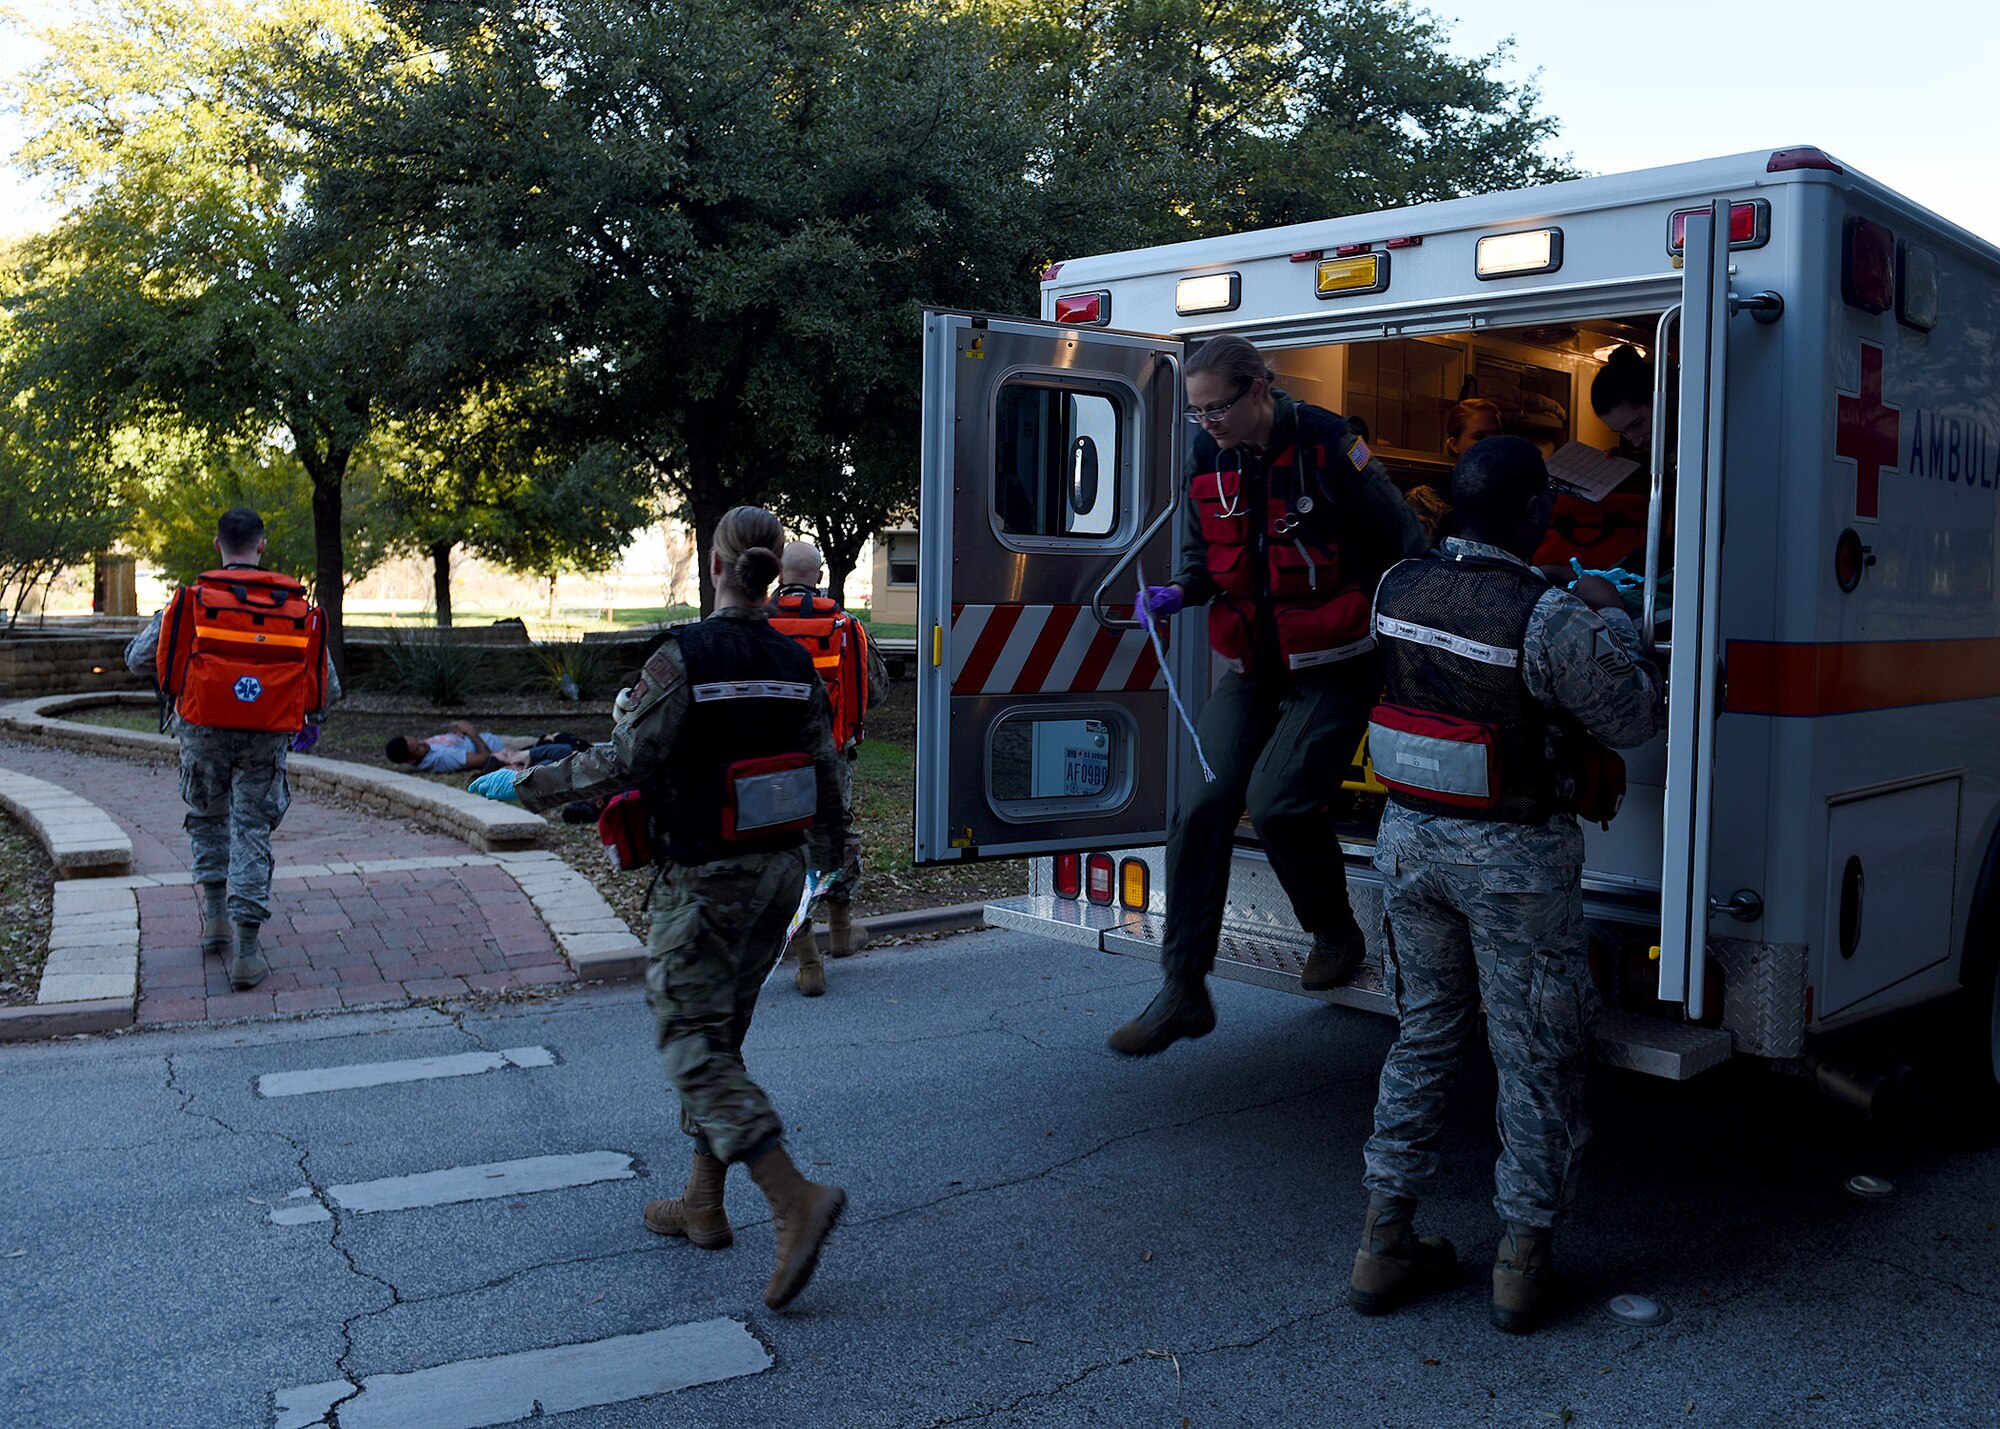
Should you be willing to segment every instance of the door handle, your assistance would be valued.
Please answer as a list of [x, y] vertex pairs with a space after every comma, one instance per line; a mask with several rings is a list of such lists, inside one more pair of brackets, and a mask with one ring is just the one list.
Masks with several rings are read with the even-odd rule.
[[1710, 914], [1725, 914], [1741, 922], [1755, 922], [1763, 917], [1764, 905], [1760, 895], [1755, 890], [1739, 890], [1726, 900], [1709, 899]]

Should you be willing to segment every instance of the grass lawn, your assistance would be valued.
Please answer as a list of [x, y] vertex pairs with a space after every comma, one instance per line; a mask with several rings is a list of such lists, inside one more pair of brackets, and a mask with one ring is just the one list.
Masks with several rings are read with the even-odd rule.
[[11, 816], [0, 816], [0, 1006], [20, 1006], [34, 1003], [47, 954], [52, 915], [54, 868], [37, 838]]
[[[896, 683], [886, 701], [868, 716], [869, 739], [861, 748], [853, 785], [863, 841], [864, 879], [855, 907], [858, 916], [980, 901], [1022, 893], [1026, 886], [1025, 865], [1013, 861], [918, 868], [911, 863], [912, 813], [915, 804], [913, 683]], [[381, 767], [386, 763], [382, 747], [393, 734], [431, 734], [447, 724], [434, 709], [399, 713], [354, 713], [336, 707], [313, 754]], [[642, 938], [646, 930], [640, 906], [650, 874], [617, 872], [605, 856], [595, 824], [564, 825], [552, 812], [550, 848], [596, 883], [602, 893]], [[538, 712], [485, 715], [475, 709], [463, 715], [481, 728], [505, 734], [538, 734], [561, 729], [594, 741], [608, 737], [612, 724], [607, 716], [581, 713], [571, 706], [552, 702]], [[106, 706], [72, 713], [67, 718], [120, 728], [157, 731], [157, 720], [150, 707]], [[463, 788], [468, 781], [465, 775], [416, 775]]]

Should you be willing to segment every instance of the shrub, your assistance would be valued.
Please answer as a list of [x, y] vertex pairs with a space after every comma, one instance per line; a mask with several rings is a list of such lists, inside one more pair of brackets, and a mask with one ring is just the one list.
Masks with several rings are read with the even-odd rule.
[[611, 647], [605, 644], [574, 641], [538, 641], [533, 648], [535, 670], [530, 679], [530, 687], [574, 700], [595, 699], [613, 692], [615, 673]]
[[440, 708], [462, 707], [488, 684], [480, 670], [480, 650], [456, 643], [433, 630], [391, 628], [384, 653], [382, 684], [391, 692], [421, 698]]

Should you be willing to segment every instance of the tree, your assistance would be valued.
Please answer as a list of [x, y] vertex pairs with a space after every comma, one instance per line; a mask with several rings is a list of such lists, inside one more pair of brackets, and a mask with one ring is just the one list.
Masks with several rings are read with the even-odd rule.
[[771, 501], [795, 472], [839, 463], [856, 419], [902, 421], [914, 388], [918, 304], [923, 296], [995, 296], [1023, 269], [1018, 236], [991, 246], [1011, 202], [995, 179], [1021, 150], [1019, 106], [998, 103], [983, 27], [975, 18], [919, 4], [788, 3], [758, 8], [733, 0], [617, 0], [564, 6], [409, 2], [393, 7], [398, 23], [446, 58], [416, 84], [379, 87], [355, 103], [360, 122], [328, 141], [347, 146], [315, 198], [362, 226], [397, 226], [422, 236], [425, 251], [480, 255], [478, 289], [513, 340], [516, 361], [562, 372], [552, 410], [571, 435], [631, 453], [697, 534], [704, 608], [712, 605], [706, 558], [714, 527], [730, 505]]
[[[315, 570], [316, 538], [312, 481], [294, 455], [281, 449], [202, 452], [155, 443], [155, 458], [144, 463], [128, 538], [140, 552], [159, 564], [166, 576], [184, 585], [219, 563], [213, 543], [218, 515], [240, 505], [257, 511], [265, 520], [268, 545], [263, 564], [273, 570], [303, 577], [317, 600], [326, 603]], [[374, 442], [351, 461], [343, 492], [343, 580], [358, 581], [391, 553], [396, 523], [381, 493], [385, 483]]]
[[42, 30], [51, 54], [17, 89], [29, 133], [21, 157], [56, 186], [67, 210], [53, 232], [34, 242], [27, 286], [14, 302], [17, 322], [33, 336], [37, 380], [115, 425], [172, 418], [236, 450], [265, 448], [281, 435], [311, 483], [316, 592], [327, 614], [330, 652], [343, 666], [342, 594], [346, 573], [342, 491], [352, 462], [375, 425], [383, 393], [408, 374], [410, 332], [422, 326], [420, 286], [385, 231], [325, 223], [306, 200], [314, 128], [337, 122], [344, 89], [321, 81], [359, 57], [409, 63], [375, 8], [361, 0], [96, 0], [79, 23]]

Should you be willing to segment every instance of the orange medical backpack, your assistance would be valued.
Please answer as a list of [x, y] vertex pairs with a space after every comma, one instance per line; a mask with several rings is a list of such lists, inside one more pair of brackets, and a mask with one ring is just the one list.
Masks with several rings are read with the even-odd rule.
[[796, 640], [809, 653], [829, 695], [835, 747], [842, 750], [863, 737], [865, 712], [869, 703], [866, 631], [832, 599], [802, 592], [775, 596], [769, 607], [772, 628]]
[[324, 705], [325, 634], [322, 615], [298, 581], [258, 568], [210, 570], [175, 593], [163, 617], [156, 662], [160, 690], [184, 722], [213, 728], [294, 733]]

